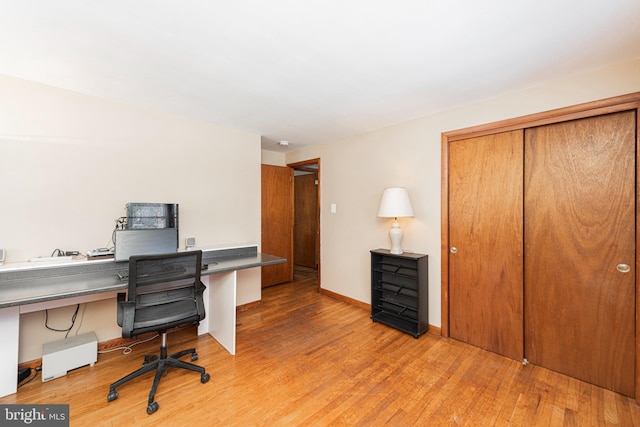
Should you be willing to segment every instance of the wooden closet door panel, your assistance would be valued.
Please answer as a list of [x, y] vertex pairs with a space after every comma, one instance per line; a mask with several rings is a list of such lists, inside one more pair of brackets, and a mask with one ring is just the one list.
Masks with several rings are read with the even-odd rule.
[[523, 130], [509, 132], [453, 142], [449, 148], [449, 239], [451, 247], [457, 248], [455, 253], [449, 252], [450, 335], [454, 338], [521, 361], [523, 354], [523, 241], [522, 237], [523, 227]]
[[[635, 111], [629, 111], [528, 129], [525, 134], [525, 357], [531, 362], [630, 396], [634, 394], [635, 319]], [[629, 273], [620, 273], [616, 266], [623, 263], [632, 267]]]

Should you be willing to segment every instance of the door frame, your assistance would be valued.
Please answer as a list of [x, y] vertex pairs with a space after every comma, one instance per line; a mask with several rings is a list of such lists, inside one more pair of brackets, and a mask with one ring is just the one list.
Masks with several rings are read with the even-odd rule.
[[[636, 317], [640, 310], [640, 255], [640, 178], [640, 136], [640, 91], [629, 94], [552, 110], [476, 126], [441, 133], [441, 325], [441, 336], [450, 337], [449, 298], [449, 188], [449, 143], [459, 140], [496, 133], [545, 125], [628, 110], [636, 109], [636, 258], [635, 267]], [[640, 322], [636, 319], [635, 392], [635, 399], [640, 403]]]
[[[308, 165], [317, 164], [317, 178], [318, 182], [317, 187], [317, 213], [316, 211], [317, 219], [317, 238], [316, 242], [317, 260], [317, 290], [320, 291], [321, 287], [321, 158], [315, 158], [287, 164], [287, 166], [293, 169], [300, 168]], [[295, 186], [295, 179], [294, 184]]]

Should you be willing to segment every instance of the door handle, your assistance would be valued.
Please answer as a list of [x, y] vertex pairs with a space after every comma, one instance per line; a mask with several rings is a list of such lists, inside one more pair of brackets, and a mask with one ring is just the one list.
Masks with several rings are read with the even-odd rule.
[[451, 253], [453, 254], [457, 253], [457, 248], [455, 247], [451, 247], [450, 250]]
[[627, 264], [618, 264], [617, 266], [617, 270], [622, 273], [626, 273], [630, 272], [631, 269], [629, 265]]

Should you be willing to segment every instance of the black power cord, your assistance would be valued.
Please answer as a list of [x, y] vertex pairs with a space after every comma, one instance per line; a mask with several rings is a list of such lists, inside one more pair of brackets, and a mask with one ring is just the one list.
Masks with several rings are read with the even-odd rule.
[[51, 254], [51, 257], [58, 256], [65, 256], [65, 251], [61, 250], [63, 249], [55, 248]]
[[70, 327], [66, 329], [57, 329], [49, 326], [48, 323], [48, 313], [49, 309], [45, 310], [45, 327], [50, 330], [52, 331], [59, 332], [66, 332], [65, 337], [66, 339], [68, 336], [70, 331], [71, 331], [75, 324], [79, 310], [81, 304], [77, 304], [76, 307], [75, 311], [72, 317], [71, 322], [72, 322]]

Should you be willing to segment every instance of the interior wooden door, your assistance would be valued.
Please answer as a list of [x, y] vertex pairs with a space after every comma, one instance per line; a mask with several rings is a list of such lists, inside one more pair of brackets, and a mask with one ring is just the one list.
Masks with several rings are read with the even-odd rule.
[[521, 361], [523, 354], [523, 187], [523, 130], [508, 132], [452, 142], [449, 146], [449, 294], [450, 336], [457, 339]]
[[311, 268], [317, 268], [318, 211], [317, 204], [317, 180], [315, 172], [310, 174], [299, 175], [295, 177], [294, 194], [295, 217], [294, 226], [294, 258], [295, 264]]
[[262, 202], [262, 212], [261, 216], [262, 228], [261, 251], [268, 254], [286, 258], [286, 263], [267, 266], [262, 266], [262, 288], [293, 280], [293, 172], [292, 168], [267, 165], [262, 165], [262, 188], [261, 192]]
[[635, 370], [635, 185], [636, 177], [635, 110], [526, 129], [525, 137], [525, 357], [531, 362], [630, 396], [634, 396]]

